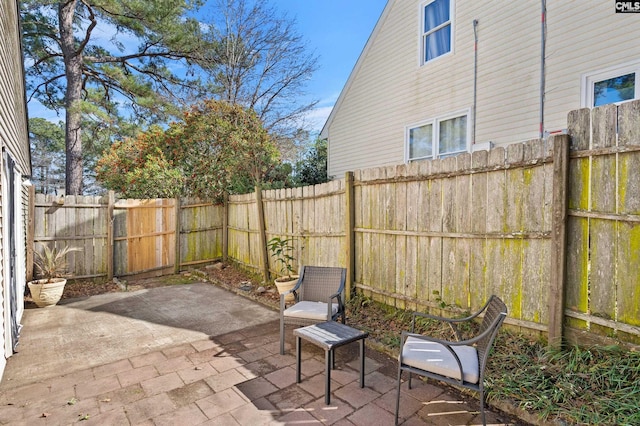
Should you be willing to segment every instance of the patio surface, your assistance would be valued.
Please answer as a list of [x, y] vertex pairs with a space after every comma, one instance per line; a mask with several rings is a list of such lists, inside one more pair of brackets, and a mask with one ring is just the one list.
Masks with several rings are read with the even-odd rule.
[[[0, 386], [0, 425], [59, 425], [80, 422], [84, 425], [323, 425], [393, 425], [397, 362], [371, 349], [367, 350], [365, 388], [359, 388], [358, 345], [354, 343], [336, 350], [336, 370], [332, 371], [331, 406], [324, 405], [324, 352], [303, 341], [302, 382], [295, 384], [295, 358], [291, 328], [287, 327], [287, 353], [279, 355], [278, 314], [268, 308], [209, 284], [199, 283], [150, 289], [127, 293], [113, 293], [72, 300], [50, 308], [25, 310], [19, 352], [9, 359]], [[405, 425], [481, 424], [477, 401], [466, 402], [439, 387], [416, 380], [410, 392], [403, 383], [400, 416]], [[506, 417], [487, 411], [487, 424], [505, 424]]]

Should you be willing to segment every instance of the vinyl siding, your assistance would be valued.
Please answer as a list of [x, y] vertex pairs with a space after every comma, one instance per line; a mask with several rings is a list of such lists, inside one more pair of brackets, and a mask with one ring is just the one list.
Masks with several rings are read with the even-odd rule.
[[[490, 141], [500, 144], [520, 141], [536, 137], [539, 131], [540, 41], [540, 3], [536, 1], [518, 2], [518, 7], [504, 7], [504, 2], [492, 2], [490, 7], [479, 8], [470, 12], [474, 14], [465, 20], [472, 20], [474, 16], [478, 21], [477, 112], [476, 117], [476, 142], [480, 143]], [[464, 6], [471, 10], [477, 3], [465, 2]]]
[[[473, 20], [478, 20], [476, 143], [491, 141], [498, 146], [539, 137], [540, 128], [541, 2], [537, 0], [519, 2], [456, 0], [453, 18], [453, 52], [419, 66], [421, 0], [389, 0], [382, 16], [349, 79], [323, 131], [329, 142], [329, 175], [339, 177], [349, 170], [403, 163], [404, 158], [406, 126], [458, 111], [473, 110], [474, 41]], [[613, 2], [589, 0], [582, 2], [547, 1], [546, 79], [544, 129], [552, 131], [566, 128], [566, 116], [569, 111], [580, 108], [582, 75], [586, 72], [596, 71], [640, 57], [640, 45], [631, 43], [640, 35], [637, 14], [615, 14]]]
[[26, 117], [26, 107], [25, 103], [22, 61], [18, 24], [17, 4], [15, 0], [0, 0], [0, 64], [0, 140], [3, 146], [11, 153], [19, 169], [27, 174], [30, 164]]
[[546, 129], [553, 130], [566, 128], [566, 115], [568, 111], [580, 108], [582, 74], [599, 71], [614, 66], [640, 60], [640, 45], [637, 41], [640, 37], [640, 14], [617, 14], [614, 10], [614, 2], [602, 2], [590, 0], [582, 7], [578, 8], [571, 4], [551, 2], [548, 6], [548, 26], [554, 30], [549, 32], [547, 46], [547, 96], [545, 120]]
[[[403, 161], [403, 146], [392, 142], [403, 138], [403, 128], [392, 125], [400, 120], [405, 112], [397, 107], [403, 104], [407, 85], [411, 83], [405, 76], [406, 68], [416, 69], [415, 43], [407, 43], [407, 40], [415, 41], [415, 25], [411, 26], [403, 25], [404, 21], [415, 19], [415, 14], [405, 8], [392, 11], [379, 21], [380, 32], [370, 40], [370, 49], [360, 59], [362, 64], [344, 98], [344, 102], [330, 130], [329, 147], [329, 175], [335, 175], [368, 164], [394, 164]], [[333, 144], [333, 140], [341, 142]], [[399, 0], [398, 4], [405, 3]]]
[[[20, 217], [16, 217], [17, 224], [24, 232], [24, 223], [22, 214], [26, 211], [25, 207], [27, 200], [20, 179], [20, 174], [31, 175], [24, 84], [18, 20], [17, 0], [0, 0], [0, 143], [2, 150], [6, 150], [15, 161], [18, 175], [16, 195]], [[1, 195], [6, 188], [3, 158], [0, 154], [0, 190], [0, 225], [0, 237], [2, 241], [0, 245], [0, 302], [0, 379], [6, 363], [5, 359], [11, 355], [10, 338], [6, 332], [8, 315], [6, 302], [8, 293], [5, 264], [6, 255], [5, 248], [8, 244], [4, 224], [7, 210], [16, 206], [7, 206]], [[25, 277], [24, 233], [16, 236], [16, 270], [18, 303], [22, 302]], [[22, 314], [22, 306], [17, 313], [18, 322]]]

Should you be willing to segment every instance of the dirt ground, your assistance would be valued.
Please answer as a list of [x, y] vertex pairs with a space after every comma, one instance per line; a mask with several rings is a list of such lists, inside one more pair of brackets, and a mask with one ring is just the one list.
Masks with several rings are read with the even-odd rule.
[[[69, 280], [65, 287], [62, 299], [70, 299], [112, 292], [133, 291], [170, 285], [178, 285], [198, 281], [206, 280], [238, 293], [243, 294], [268, 304], [277, 304], [280, 298], [274, 288], [267, 287], [263, 293], [259, 291], [260, 284], [255, 284], [259, 281], [250, 274], [230, 265], [219, 262], [215, 264], [183, 272], [178, 275], [170, 275], [158, 277], [130, 279], [124, 278], [111, 281], [75, 280]], [[28, 295], [26, 299], [30, 303]]]

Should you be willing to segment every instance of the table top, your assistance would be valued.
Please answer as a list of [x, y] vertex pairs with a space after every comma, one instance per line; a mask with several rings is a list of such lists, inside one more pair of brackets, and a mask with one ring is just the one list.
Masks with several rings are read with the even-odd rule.
[[369, 333], [361, 331], [338, 322], [332, 321], [328, 321], [300, 328], [294, 329], [294, 335], [313, 343], [321, 347], [326, 350], [329, 350], [367, 337]]

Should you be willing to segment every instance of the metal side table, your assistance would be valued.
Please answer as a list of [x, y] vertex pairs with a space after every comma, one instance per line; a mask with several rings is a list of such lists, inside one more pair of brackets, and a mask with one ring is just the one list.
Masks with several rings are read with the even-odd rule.
[[330, 380], [331, 370], [335, 365], [334, 352], [335, 348], [360, 340], [360, 387], [364, 388], [365, 354], [365, 339], [369, 333], [361, 331], [337, 322], [329, 321], [295, 329], [293, 333], [296, 338], [296, 383], [301, 383], [301, 338], [325, 350], [325, 367], [326, 371], [325, 384], [325, 404], [330, 405]]

